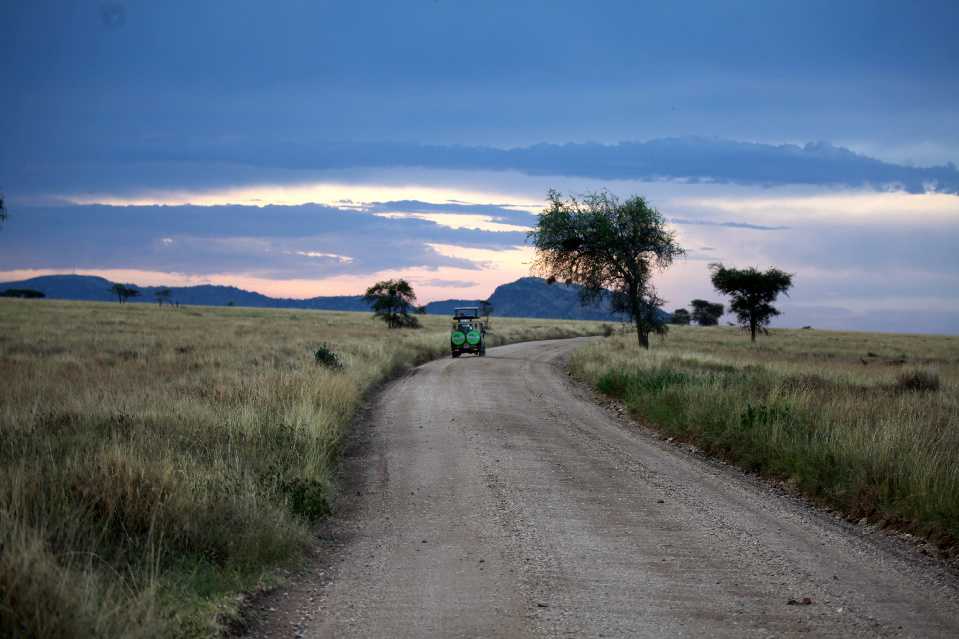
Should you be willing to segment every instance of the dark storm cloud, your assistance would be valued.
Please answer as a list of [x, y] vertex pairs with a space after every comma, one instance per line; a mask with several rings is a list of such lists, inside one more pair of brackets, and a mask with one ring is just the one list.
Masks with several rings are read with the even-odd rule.
[[438, 253], [429, 244], [444, 244], [487, 249], [504, 249], [523, 244], [525, 234], [447, 228], [428, 221], [413, 219], [387, 219], [366, 213], [316, 205], [252, 207], [246, 206], [88, 206], [24, 207], [18, 210], [15, 224], [8, 224], [0, 235], [0, 269], [130, 268], [193, 274], [220, 272], [255, 273], [272, 278], [319, 277], [348, 273], [354, 274], [417, 266], [429, 268], [454, 267], [479, 270], [483, 264]]
[[[664, 180], [768, 186], [799, 185], [868, 187], [922, 193], [930, 190], [959, 195], [959, 170], [952, 164], [935, 167], [914, 167], [879, 161], [830, 144], [772, 145], [705, 138], [676, 138], [610, 145], [594, 144], [546, 144], [510, 149], [389, 143], [320, 144], [257, 143], [249, 141], [163, 145], [155, 142], [98, 156], [93, 148], [72, 157], [70, 163], [45, 163], [46, 171], [26, 160], [3, 166], [22, 190], [38, 192], [58, 188], [71, 192], [128, 192], [151, 188], [196, 188], [264, 181], [264, 175], [277, 182], [300, 182], [334, 169], [402, 167], [494, 171], [516, 171], [531, 175], [548, 175], [616, 180]], [[492, 205], [430, 204], [418, 212], [486, 213], [516, 224], [530, 224], [530, 214]], [[375, 203], [376, 210], [407, 206], [414, 203]]]
[[[357, 167], [414, 167], [509, 170], [540, 175], [715, 181], [754, 184], [825, 184], [895, 186], [917, 192], [931, 185], [953, 194], [959, 190], [956, 168], [944, 163], [959, 146], [959, 78], [957, 74], [959, 5], [953, 2], [901, 3], [876, 2], [636, 3], [405, 2], [375, 4], [308, 2], [276, 6], [251, 0], [228, 3], [52, 1], [2, 3], [0, 19], [10, 36], [0, 39], [0, 77], [4, 78], [4, 117], [0, 119], [0, 186], [11, 196], [100, 191], [127, 192], [145, 188], [195, 188], [314, 179], [319, 171]], [[848, 140], [866, 149], [942, 147], [930, 168], [883, 162], [828, 145], [786, 146], [730, 142], [722, 140]], [[571, 140], [652, 140], [625, 144], [554, 144]]]

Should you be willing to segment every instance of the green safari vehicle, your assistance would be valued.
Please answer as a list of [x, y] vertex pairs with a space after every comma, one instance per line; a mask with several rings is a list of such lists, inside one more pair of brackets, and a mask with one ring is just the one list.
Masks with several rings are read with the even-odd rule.
[[482, 357], [486, 351], [486, 326], [480, 319], [480, 311], [478, 307], [467, 307], [454, 309], [450, 339], [451, 355], [454, 359], [465, 353], [472, 353]]

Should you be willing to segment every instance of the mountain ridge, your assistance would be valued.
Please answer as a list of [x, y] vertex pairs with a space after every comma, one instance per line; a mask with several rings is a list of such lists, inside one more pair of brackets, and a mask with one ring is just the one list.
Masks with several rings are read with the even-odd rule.
[[[579, 300], [580, 286], [559, 283], [549, 284], [545, 279], [534, 277], [522, 277], [517, 280], [498, 286], [490, 297], [494, 315], [515, 317], [619, 321], [623, 318], [610, 310], [607, 302], [583, 306]], [[127, 285], [140, 292], [139, 296], [127, 300], [132, 303], [156, 303], [156, 291], [169, 288], [172, 294], [170, 301], [188, 305], [226, 306], [230, 305], [259, 308], [289, 308], [300, 309], [368, 312], [371, 308], [361, 295], [345, 296], [321, 296], [303, 299], [289, 298], [276, 298], [231, 286], [203, 284], [179, 287]], [[31, 289], [43, 292], [47, 298], [78, 301], [116, 301], [109, 288], [115, 283], [99, 276], [65, 274], [42, 276], [14, 282], [0, 283], [0, 291], [10, 288]], [[448, 315], [456, 306], [477, 306], [481, 300], [459, 299], [433, 301], [426, 305], [427, 314]]]

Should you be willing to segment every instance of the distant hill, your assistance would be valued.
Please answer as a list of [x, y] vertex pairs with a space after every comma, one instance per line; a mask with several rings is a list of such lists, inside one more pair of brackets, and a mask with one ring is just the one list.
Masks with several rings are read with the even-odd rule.
[[[369, 305], [359, 296], [333, 296], [304, 299], [276, 298], [230, 286], [210, 285], [201, 285], [181, 287], [145, 286], [131, 286], [140, 292], [140, 296], [129, 299], [131, 303], [156, 303], [155, 292], [168, 287], [172, 293], [170, 300], [189, 305], [226, 306], [232, 304], [236, 306], [267, 308], [292, 308], [346, 311], [369, 311]], [[71, 275], [54, 275], [38, 277], [11, 283], [0, 283], [0, 291], [10, 288], [29, 288], [43, 292], [47, 298], [89, 301], [116, 301], [110, 290], [113, 282], [97, 276]]]
[[[609, 310], [608, 304], [582, 306], [579, 299], [580, 286], [575, 285], [549, 284], [541, 278], [525, 277], [496, 288], [489, 300], [494, 309], [493, 316], [619, 321], [620, 317]], [[275, 298], [230, 286], [207, 285], [168, 287], [172, 292], [171, 301], [189, 305], [225, 306], [232, 304], [238, 306], [264, 308], [288, 308], [343, 311], [369, 311], [369, 306], [361, 296], [331, 296], [303, 299]], [[116, 300], [109, 291], [113, 283], [101, 277], [80, 275], [52, 275], [33, 278], [16, 282], [0, 283], [0, 292], [9, 288], [37, 290], [45, 294], [46, 298], [89, 301], [111, 301]], [[456, 300], [431, 301], [427, 306], [428, 314], [449, 315], [457, 306], [479, 306], [479, 300]], [[140, 296], [129, 300], [134, 303], [156, 303], [155, 293], [164, 287], [132, 286], [140, 292]]]
[[[524, 277], [510, 283], [498, 286], [488, 300], [493, 305], [493, 314], [501, 316], [538, 318], [619, 321], [622, 317], [612, 313], [607, 303], [585, 306], [580, 303], [580, 286], [558, 283], [550, 284], [542, 278]], [[431, 314], [449, 314], [456, 306], [479, 306], [479, 300], [447, 300], [427, 304], [427, 312]]]

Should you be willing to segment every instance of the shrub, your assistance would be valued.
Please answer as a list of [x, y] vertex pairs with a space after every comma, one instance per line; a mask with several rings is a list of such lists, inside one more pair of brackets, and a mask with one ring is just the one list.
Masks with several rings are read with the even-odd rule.
[[310, 521], [316, 521], [332, 512], [327, 497], [327, 489], [323, 483], [311, 478], [295, 477], [281, 483], [280, 490], [287, 495], [289, 509], [294, 513]]
[[343, 365], [339, 357], [328, 345], [324, 343], [314, 352], [314, 356], [317, 363], [330, 369], [337, 370], [343, 369]]
[[625, 397], [627, 387], [630, 381], [630, 377], [623, 369], [611, 369], [602, 374], [596, 383], [598, 389], [605, 394], [620, 399]]
[[941, 385], [939, 375], [934, 371], [922, 369], [914, 369], [901, 372], [897, 379], [896, 388], [900, 391], [922, 392], [931, 391], [938, 391]]
[[396, 327], [401, 328], [411, 328], [416, 329], [421, 327], [421, 325], [418, 318], [414, 316], [410, 315], [405, 316], [401, 315], [396, 318]]

